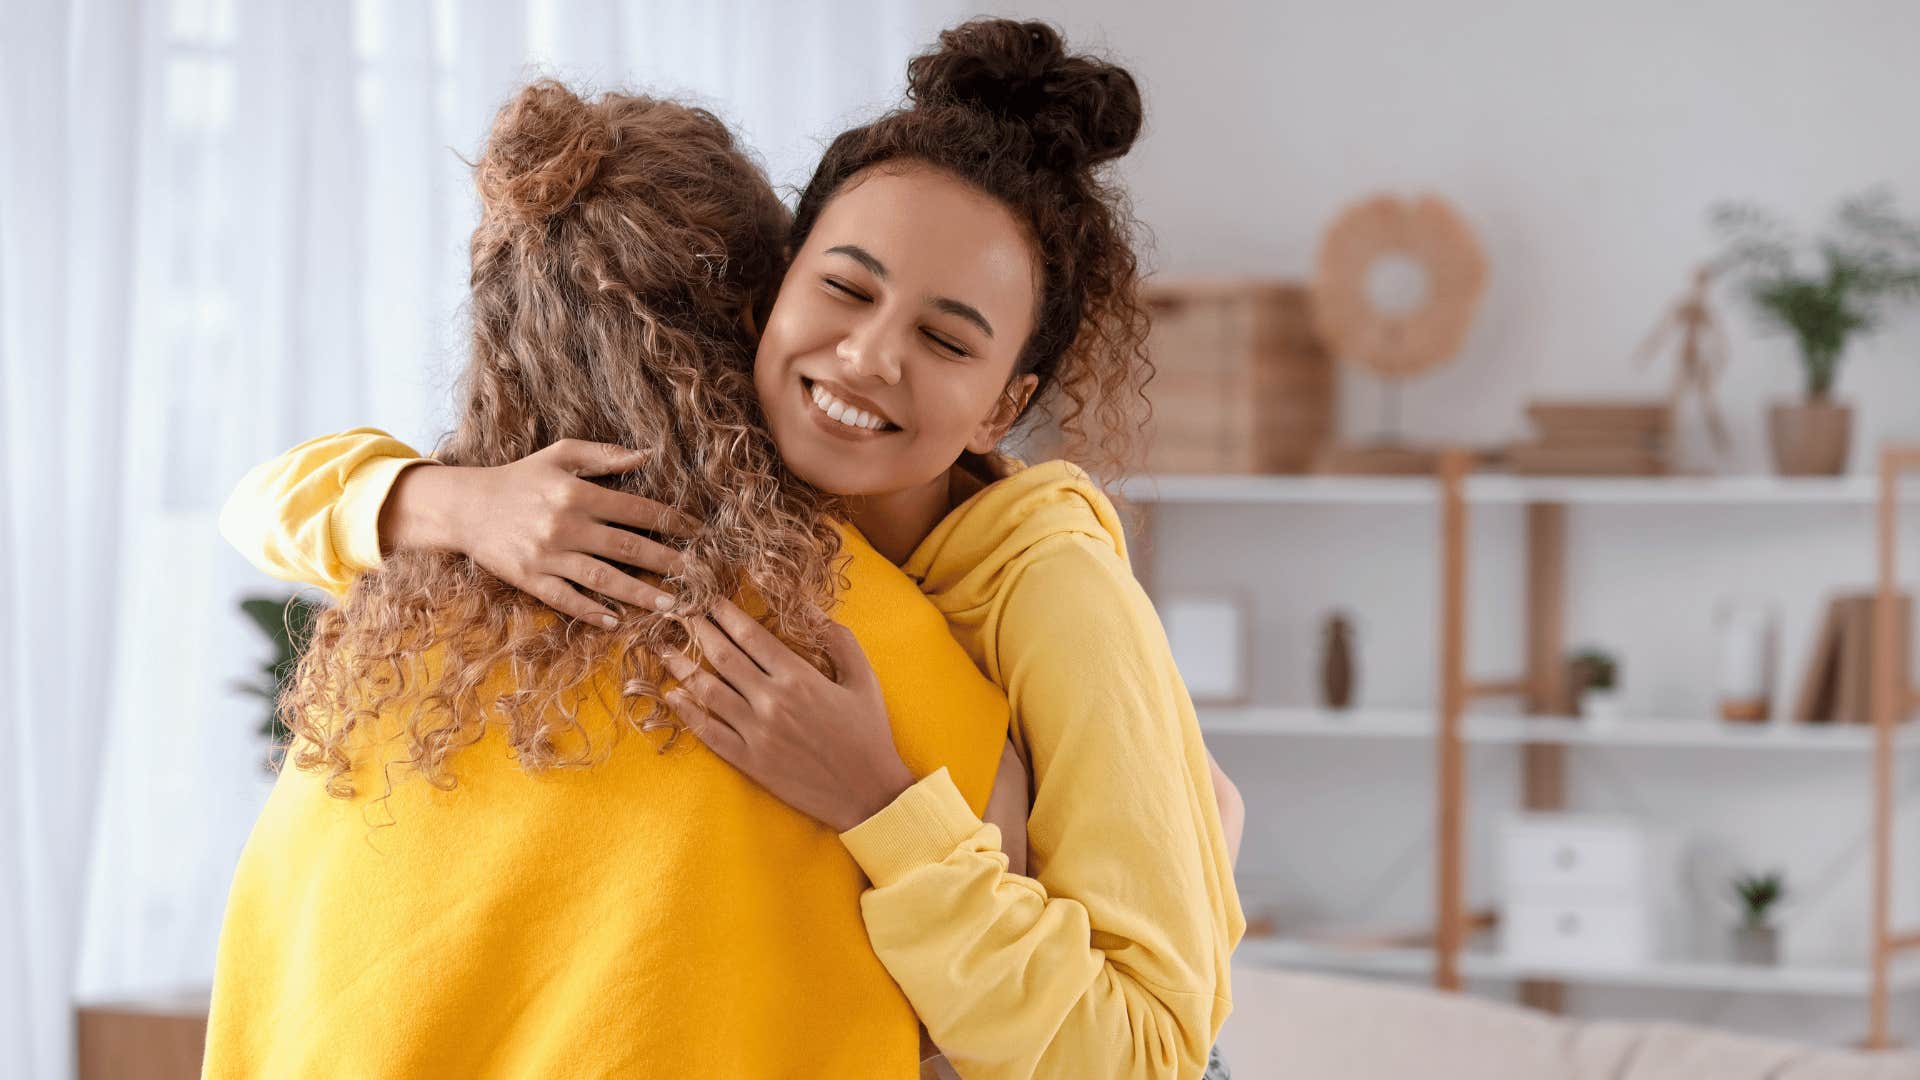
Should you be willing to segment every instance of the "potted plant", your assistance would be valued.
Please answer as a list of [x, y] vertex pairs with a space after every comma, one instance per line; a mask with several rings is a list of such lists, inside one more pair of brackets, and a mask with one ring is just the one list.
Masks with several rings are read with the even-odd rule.
[[1734, 930], [1734, 955], [1737, 962], [1760, 965], [1776, 965], [1779, 959], [1779, 931], [1770, 918], [1772, 909], [1785, 895], [1783, 875], [1779, 870], [1763, 874], [1742, 874], [1733, 880], [1732, 887], [1741, 903], [1742, 921]]
[[1710, 212], [1714, 226], [1724, 237], [1725, 248], [1714, 264], [1715, 271], [1731, 271], [1766, 325], [1794, 336], [1806, 376], [1805, 399], [1773, 404], [1769, 416], [1769, 433], [1776, 468], [1782, 475], [1837, 475], [1845, 470], [1852, 423], [1851, 407], [1832, 399], [1839, 363], [1850, 339], [1878, 328], [1887, 302], [1920, 297], [1920, 223], [1899, 216], [1887, 191], [1876, 190], [1843, 202], [1829, 231], [1808, 241], [1766, 211], [1747, 204], [1721, 203]]
[[265, 699], [268, 703], [267, 716], [258, 729], [269, 740], [268, 771], [273, 771], [279, 756], [291, 739], [291, 732], [279, 716], [278, 703], [311, 636], [314, 621], [325, 607], [321, 602], [293, 594], [280, 597], [250, 597], [241, 601], [240, 608], [268, 639], [272, 647], [272, 656], [261, 665], [261, 675], [256, 681], [235, 683], [235, 690]]
[[1591, 723], [1607, 723], [1620, 719], [1621, 709], [1618, 685], [1619, 663], [1613, 655], [1601, 649], [1589, 647], [1581, 650], [1572, 657], [1569, 664], [1569, 681], [1581, 718]]

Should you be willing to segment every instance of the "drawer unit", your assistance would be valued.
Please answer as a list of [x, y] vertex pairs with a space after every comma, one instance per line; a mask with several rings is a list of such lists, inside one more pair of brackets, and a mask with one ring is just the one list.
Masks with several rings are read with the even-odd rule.
[[1648, 854], [1644, 835], [1630, 827], [1578, 822], [1561, 823], [1546, 819], [1531, 818], [1513, 821], [1507, 829], [1504, 847], [1504, 883], [1509, 894], [1560, 895], [1591, 900], [1603, 895], [1625, 900], [1646, 891]]
[[1647, 964], [1656, 957], [1656, 930], [1651, 912], [1645, 905], [1617, 904], [1568, 904], [1514, 903], [1508, 905], [1502, 917], [1504, 955], [1512, 962], [1600, 969], [1629, 969]]
[[1677, 945], [1675, 930], [1682, 914], [1680, 840], [1671, 832], [1628, 818], [1553, 813], [1518, 815], [1503, 825], [1499, 850], [1502, 907], [1501, 938], [1504, 955], [1514, 963], [1597, 968], [1627, 968], [1653, 962]]

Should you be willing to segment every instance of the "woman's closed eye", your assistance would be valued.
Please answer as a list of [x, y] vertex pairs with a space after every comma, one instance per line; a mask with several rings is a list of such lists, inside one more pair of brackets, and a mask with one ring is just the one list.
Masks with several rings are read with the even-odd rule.
[[872, 302], [872, 297], [841, 279], [829, 277], [823, 279], [826, 286], [831, 290], [854, 302], [867, 303]]
[[923, 336], [937, 347], [948, 352], [957, 358], [966, 358], [971, 356], [970, 352], [960, 345], [938, 333], [928, 330], [922, 330]]

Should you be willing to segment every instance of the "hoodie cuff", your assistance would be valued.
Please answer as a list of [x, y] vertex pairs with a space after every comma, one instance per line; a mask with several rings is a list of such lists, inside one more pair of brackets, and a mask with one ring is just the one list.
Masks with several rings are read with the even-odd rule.
[[340, 562], [357, 570], [372, 571], [381, 567], [383, 560], [378, 528], [382, 507], [399, 475], [410, 466], [434, 463], [430, 458], [379, 457], [370, 459], [355, 467], [347, 478], [329, 521], [329, 537]]
[[885, 887], [920, 866], [941, 861], [983, 826], [956, 786], [944, 766], [915, 783], [880, 812], [839, 835], [842, 842], [876, 887]]

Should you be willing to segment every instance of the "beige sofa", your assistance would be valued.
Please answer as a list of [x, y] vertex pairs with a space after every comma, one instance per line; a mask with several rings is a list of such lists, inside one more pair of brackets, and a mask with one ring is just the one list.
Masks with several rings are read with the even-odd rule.
[[1920, 1080], [1920, 1053], [1868, 1054], [1812, 1047], [1673, 1024], [1577, 1022], [1487, 1000], [1377, 982], [1241, 968], [1235, 972], [1235, 1010], [1219, 1040], [1236, 1080], [1741, 1080]]

